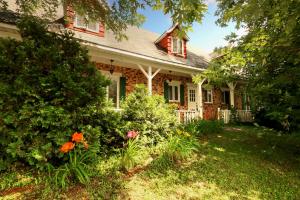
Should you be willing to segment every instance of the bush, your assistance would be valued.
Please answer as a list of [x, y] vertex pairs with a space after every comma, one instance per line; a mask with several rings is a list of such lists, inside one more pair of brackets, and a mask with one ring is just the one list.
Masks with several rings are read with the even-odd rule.
[[98, 121], [94, 121], [92, 113], [101, 113], [104, 107], [106, 87], [109, 83], [99, 72], [94, 65], [90, 63], [87, 50], [81, 47], [79, 43], [73, 39], [72, 34], [68, 33], [57, 34], [52, 32], [48, 32], [46, 24], [39, 20], [32, 17], [23, 19], [17, 24], [23, 40], [19, 41], [12, 39], [0, 39], [0, 133], [0, 169], [5, 169], [11, 162], [21, 161], [41, 169], [51, 165], [59, 165], [63, 162], [63, 158], [59, 151], [59, 146], [70, 138], [70, 134], [76, 131], [82, 131], [90, 145], [99, 147], [100, 128]]
[[193, 135], [198, 136], [205, 134], [219, 133], [223, 131], [223, 127], [224, 125], [222, 121], [218, 121], [216, 120], [212, 121], [206, 120], [199, 120], [197, 121], [193, 121], [185, 125], [184, 125], [183, 129]]
[[147, 90], [144, 85], [137, 85], [135, 89], [132, 93], [128, 95], [125, 101], [123, 102], [122, 107], [124, 109], [123, 114], [123, 118], [127, 123], [127, 129], [139, 131], [141, 137], [147, 136], [150, 143], [155, 143], [166, 136], [171, 133], [174, 128], [176, 128], [178, 122], [175, 115], [174, 110], [170, 105], [166, 104], [162, 96], [157, 95], [149, 96]]

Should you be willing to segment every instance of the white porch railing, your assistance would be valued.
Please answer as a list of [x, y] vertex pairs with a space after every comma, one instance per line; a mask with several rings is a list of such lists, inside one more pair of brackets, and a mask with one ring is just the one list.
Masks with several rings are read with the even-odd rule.
[[175, 110], [176, 115], [179, 122], [186, 123], [190, 122], [195, 119], [199, 119], [201, 117], [200, 115], [200, 111], [184, 110]]
[[[252, 111], [246, 110], [237, 110], [236, 113], [236, 119], [240, 122], [253, 122], [253, 116], [251, 112]], [[218, 109], [218, 120], [223, 120], [225, 124], [228, 124], [230, 122], [231, 116], [231, 111], [229, 110], [222, 110]]]

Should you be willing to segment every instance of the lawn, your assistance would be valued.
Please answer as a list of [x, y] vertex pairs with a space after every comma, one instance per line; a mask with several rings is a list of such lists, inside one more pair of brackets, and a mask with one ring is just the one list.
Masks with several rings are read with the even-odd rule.
[[0, 175], [0, 198], [7, 199], [50, 199], [74, 199], [160, 199], [300, 199], [300, 136], [288, 136], [259, 127], [235, 126], [230, 126], [222, 133], [203, 136], [199, 139], [199, 150], [187, 160], [173, 164], [162, 165], [160, 159], [154, 159], [147, 167], [138, 168], [130, 173], [123, 173], [117, 169], [117, 159], [112, 157], [106, 160], [102, 159], [95, 170], [100, 175], [87, 186], [75, 185], [64, 191], [53, 189], [43, 176], [24, 170], [14, 170]]

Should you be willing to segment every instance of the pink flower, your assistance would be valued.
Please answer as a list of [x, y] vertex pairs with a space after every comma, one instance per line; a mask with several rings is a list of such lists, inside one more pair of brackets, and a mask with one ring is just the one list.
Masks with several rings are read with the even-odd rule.
[[130, 130], [127, 134], [128, 139], [129, 138], [133, 138], [137, 137], [138, 133], [139, 132], [134, 131], [133, 129], [131, 132]]

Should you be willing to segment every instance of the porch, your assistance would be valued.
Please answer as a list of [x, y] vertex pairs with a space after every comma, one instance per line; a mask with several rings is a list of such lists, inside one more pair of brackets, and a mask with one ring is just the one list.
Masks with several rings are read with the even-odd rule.
[[[253, 122], [254, 119], [252, 114], [250, 110], [236, 110], [236, 112], [232, 113], [231, 110], [222, 110], [219, 108], [218, 107], [217, 120], [221, 120], [226, 124], [231, 123], [229, 122], [233, 119], [235, 119], [240, 122]], [[198, 111], [192, 110], [175, 110], [176, 116], [178, 120], [178, 122], [186, 124], [194, 120], [202, 119], [201, 116], [201, 112], [203, 111], [197, 110]]]

